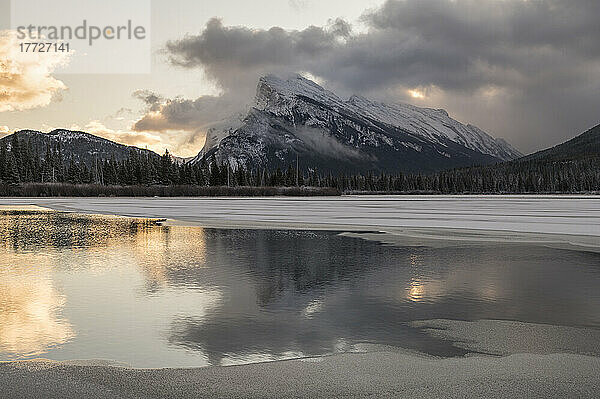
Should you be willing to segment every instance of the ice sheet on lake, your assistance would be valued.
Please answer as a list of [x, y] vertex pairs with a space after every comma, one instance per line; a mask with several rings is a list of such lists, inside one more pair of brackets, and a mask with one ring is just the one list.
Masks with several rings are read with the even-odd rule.
[[600, 228], [600, 196], [344, 196], [340, 197], [298, 198], [110, 198], [0, 198], [0, 205], [35, 205], [58, 210], [88, 213], [111, 214], [140, 217], [167, 218], [181, 224], [196, 224], [209, 227], [284, 228], [321, 229], [352, 231], [380, 231], [396, 234], [407, 228], [418, 229], [444, 229], [566, 235], [578, 240], [577, 236], [587, 237], [582, 245], [595, 246], [599, 244]]
[[511, 244], [529, 244], [540, 245], [551, 248], [593, 252], [600, 252], [600, 239], [596, 236], [561, 234], [552, 234], [521, 232], [463, 229], [429, 228], [399, 228], [386, 232], [344, 232], [340, 235], [374, 241], [384, 244], [404, 247], [411, 246], [420, 246], [438, 248], [443, 248], [468, 245], [472, 246], [498, 244], [504, 245]]

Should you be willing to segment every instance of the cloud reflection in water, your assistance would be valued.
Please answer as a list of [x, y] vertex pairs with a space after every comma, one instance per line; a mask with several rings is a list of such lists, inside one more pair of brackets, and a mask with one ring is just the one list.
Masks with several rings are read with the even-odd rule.
[[409, 245], [387, 245], [328, 232], [261, 230], [231, 230], [157, 226], [146, 220], [40, 212], [5, 212], [0, 218], [0, 358], [44, 353], [49, 358], [107, 358], [145, 367], [219, 365], [350, 351], [379, 345], [401, 347], [444, 356], [461, 355], [464, 351], [407, 325], [414, 320], [441, 318], [472, 320], [484, 318], [505, 319], [554, 324], [600, 326], [599, 254], [551, 249], [527, 244], [467, 246], [459, 243], [439, 248]]

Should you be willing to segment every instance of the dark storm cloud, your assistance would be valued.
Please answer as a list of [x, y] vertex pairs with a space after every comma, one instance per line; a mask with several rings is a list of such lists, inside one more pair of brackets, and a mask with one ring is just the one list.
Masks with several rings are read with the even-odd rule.
[[227, 95], [219, 96], [203, 96], [193, 100], [179, 98], [165, 99], [154, 93], [143, 91], [138, 91], [133, 95], [146, 103], [148, 112], [133, 125], [133, 131], [154, 131], [183, 130], [195, 132], [203, 135], [206, 129], [213, 123], [230, 116], [240, 110], [243, 106], [240, 98]]
[[218, 19], [211, 20], [200, 34], [167, 43], [166, 49], [173, 64], [189, 68], [200, 67], [227, 93], [235, 93], [240, 96], [251, 96], [258, 76], [267, 73], [307, 72], [324, 79], [329, 87], [344, 92], [359, 92], [389, 100], [405, 100], [406, 89], [415, 88], [431, 89], [435, 94], [422, 104], [447, 108], [460, 119], [478, 124], [496, 136], [505, 136], [527, 151], [556, 143], [599, 121], [600, 91], [600, 2], [593, 0], [502, 1], [460, 0], [406, 0], [387, 2], [379, 8], [363, 15], [362, 22], [369, 28], [363, 33], [352, 34], [349, 23], [338, 19], [323, 27], [312, 26], [300, 31], [290, 31], [277, 27], [266, 30], [226, 26]]
[[[408, 66], [412, 82], [423, 84], [434, 83], [444, 88], [459, 89], [470, 89], [489, 84], [514, 87], [524, 84], [542, 86], [573, 83], [577, 80], [578, 70], [572, 66], [575, 61], [584, 63], [597, 62], [600, 54], [600, 26], [597, 22], [597, 17], [600, 13], [600, 2], [585, 0], [512, 1], [438, 0], [409, 0], [400, 2], [390, 0], [380, 9], [363, 17], [372, 29], [373, 45], [388, 35], [395, 36], [399, 43], [399, 49], [388, 54], [403, 68]], [[394, 78], [394, 74], [384, 69], [378, 69], [385, 77]], [[423, 67], [419, 74], [417, 66]]]
[[153, 92], [149, 90], [141, 89], [137, 90], [133, 93], [133, 97], [140, 100], [145, 103], [149, 111], [157, 111], [160, 106], [165, 100], [161, 95]]
[[274, 27], [268, 30], [259, 30], [242, 27], [227, 27], [218, 19], [211, 19], [199, 36], [188, 36], [180, 40], [169, 41], [165, 47], [170, 56], [170, 61], [175, 65], [186, 67], [200, 67], [225, 90], [248, 90], [249, 86], [255, 86], [259, 74], [267, 72], [284, 73], [301, 68], [303, 64], [309, 64], [342, 47], [338, 39], [349, 33], [349, 27], [344, 21], [338, 20], [324, 28], [312, 26], [300, 31], [287, 31], [279, 27]]
[[219, 19], [211, 19], [200, 36], [189, 36], [177, 41], [167, 42], [166, 49], [173, 64], [187, 68], [202, 67], [209, 77], [213, 78], [223, 91], [222, 96], [203, 96], [194, 100], [177, 98], [167, 99], [148, 91], [138, 91], [133, 95], [146, 103], [148, 112], [133, 126], [136, 131], [162, 131], [179, 129], [193, 131], [202, 136], [210, 125], [244, 109], [247, 102], [253, 97], [258, 77], [265, 73], [286, 73], [297, 68], [302, 58], [309, 60], [318, 58], [340, 45], [339, 41], [350, 34], [352, 28], [345, 21], [338, 19], [329, 21], [328, 27], [322, 28], [313, 26], [301, 31], [289, 32], [277, 27], [267, 30], [253, 30], [243, 27], [226, 28]]

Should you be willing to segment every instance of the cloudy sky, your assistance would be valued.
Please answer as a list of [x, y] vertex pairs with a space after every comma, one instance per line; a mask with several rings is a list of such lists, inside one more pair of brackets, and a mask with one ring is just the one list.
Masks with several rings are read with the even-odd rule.
[[79, 54], [21, 59], [8, 18], [10, 0], [0, 0], [0, 74], [0, 135], [24, 128], [47, 130], [60, 127], [81, 129], [121, 142], [186, 156], [195, 155], [202, 146], [206, 129], [214, 123], [243, 109], [253, 96], [258, 76], [269, 73], [284, 75], [298, 71], [345, 97], [355, 93], [373, 98], [446, 109], [456, 119], [479, 126], [495, 137], [504, 137], [523, 152], [531, 152], [569, 139], [600, 121], [600, 0], [254, 0], [243, 2], [236, 0], [152, 0], [152, 72], [148, 74], [60, 74], [60, 68]]

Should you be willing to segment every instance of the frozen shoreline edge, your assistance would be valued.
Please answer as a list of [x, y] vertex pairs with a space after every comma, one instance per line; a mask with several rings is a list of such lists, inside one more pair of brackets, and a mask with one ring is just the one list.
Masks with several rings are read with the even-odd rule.
[[378, 232], [382, 231], [394, 234], [407, 229], [436, 229], [440, 231], [457, 230], [484, 232], [551, 234], [572, 237], [600, 237], [600, 197], [515, 196], [511, 197], [448, 196], [444, 197], [416, 196], [368, 196], [364, 197], [347, 196], [332, 198], [157, 198], [0, 198], [0, 204], [12, 207], [33, 205], [61, 211], [105, 215], [118, 215], [141, 218], [168, 219], [168, 224], [225, 228], [302, 229], [344, 231]]
[[[0, 197], [0, 210], [43, 210], [96, 215], [151, 219], [165, 226], [229, 229], [303, 230], [313, 230], [337, 232], [347, 236], [380, 242], [389, 245], [442, 246], [454, 245], [495, 243], [504, 244], [527, 244], [542, 245], [557, 249], [596, 252], [600, 252], [600, 222], [596, 234], [577, 234], [501, 229], [486, 228], [422, 226], [422, 227], [408, 225], [386, 226], [366, 223], [358, 224], [334, 222], [330, 220], [323, 222], [308, 221], [304, 222], [285, 222], [269, 219], [269, 215], [252, 215], [245, 220], [239, 215], [233, 215], [230, 219], [225, 217], [187, 216], [171, 217], [168, 209], [154, 208], [132, 212], [127, 208], [118, 209], [119, 198], [115, 198], [116, 204], [110, 207], [99, 207], [95, 203], [80, 205], [81, 199], [41, 200], [36, 198], [30, 201], [11, 201]], [[304, 198], [299, 201], [309, 201]]]

